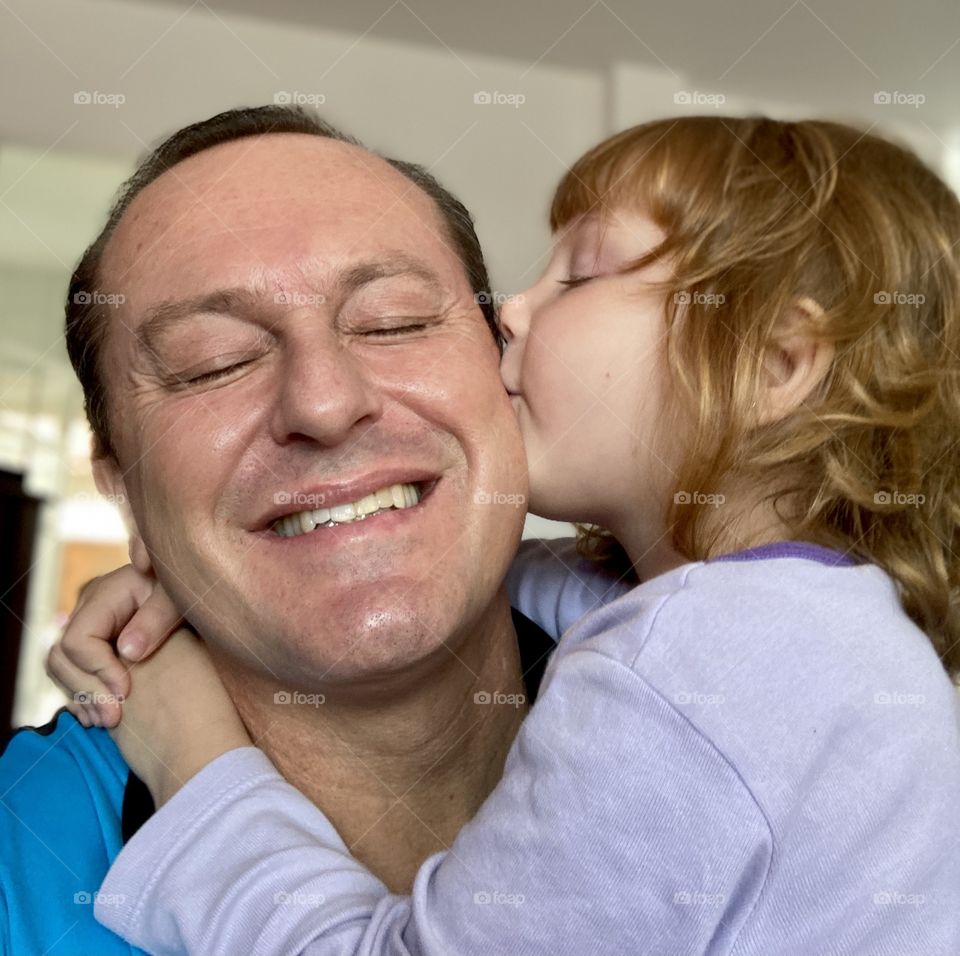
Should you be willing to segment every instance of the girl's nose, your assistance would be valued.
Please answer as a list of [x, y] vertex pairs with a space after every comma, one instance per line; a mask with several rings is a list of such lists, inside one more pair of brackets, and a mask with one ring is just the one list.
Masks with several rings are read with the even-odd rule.
[[530, 316], [525, 293], [507, 295], [501, 303], [500, 314], [500, 323], [502, 332], [508, 344], [518, 337], [524, 337], [529, 327]]
[[500, 326], [506, 343], [501, 362], [501, 375], [505, 388], [512, 393], [519, 392], [521, 385], [520, 380], [523, 346], [530, 325], [530, 315], [527, 297], [523, 294], [509, 296], [502, 302], [500, 312]]

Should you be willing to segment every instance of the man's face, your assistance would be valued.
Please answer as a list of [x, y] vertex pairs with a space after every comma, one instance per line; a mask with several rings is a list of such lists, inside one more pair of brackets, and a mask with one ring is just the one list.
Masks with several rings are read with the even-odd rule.
[[[125, 214], [103, 257], [104, 284], [124, 290], [125, 303], [109, 329], [104, 355], [118, 464], [135, 520], [158, 575], [192, 623], [214, 646], [294, 687], [391, 673], [456, 643], [490, 606], [520, 536], [523, 510], [491, 502], [526, 491], [526, 468], [516, 422], [498, 374], [498, 351], [433, 202], [386, 163], [358, 148], [311, 136], [282, 134], [245, 139], [208, 150], [174, 167], [141, 193]], [[376, 512], [351, 523], [342, 507], [381, 491]], [[413, 484], [422, 498], [414, 507], [396, 508], [385, 488]], [[327, 510], [345, 522], [306, 531]]]

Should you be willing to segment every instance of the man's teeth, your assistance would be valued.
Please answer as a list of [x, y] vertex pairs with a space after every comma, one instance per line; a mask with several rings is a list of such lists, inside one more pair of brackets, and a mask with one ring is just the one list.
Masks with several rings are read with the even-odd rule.
[[420, 494], [416, 486], [411, 484], [395, 484], [379, 490], [355, 502], [335, 506], [329, 509], [323, 508], [304, 511], [288, 515], [274, 523], [273, 530], [282, 537], [290, 537], [308, 533], [319, 527], [329, 527], [364, 519], [369, 516], [389, 509], [404, 509], [416, 505], [420, 499]]

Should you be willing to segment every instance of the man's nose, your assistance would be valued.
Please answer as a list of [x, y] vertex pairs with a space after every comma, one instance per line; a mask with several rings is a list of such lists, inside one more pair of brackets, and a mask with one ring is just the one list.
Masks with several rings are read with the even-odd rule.
[[273, 419], [274, 438], [280, 444], [306, 438], [329, 447], [335, 446], [350, 438], [357, 428], [374, 423], [382, 415], [382, 393], [360, 357], [330, 334], [320, 343], [300, 343], [289, 350], [285, 358], [279, 398]]

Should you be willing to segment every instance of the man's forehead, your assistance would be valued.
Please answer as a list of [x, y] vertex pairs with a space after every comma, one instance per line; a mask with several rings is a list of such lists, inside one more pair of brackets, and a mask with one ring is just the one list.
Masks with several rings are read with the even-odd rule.
[[368, 189], [378, 184], [385, 188], [395, 188], [405, 180], [382, 158], [359, 146], [326, 137], [296, 133], [277, 133], [245, 137], [208, 148], [178, 163], [162, 174], [141, 193], [140, 200], [162, 192], [164, 198], [182, 192], [187, 199], [213, 192], [222, 196], [241, 189], [258, 191], [267, 187], [282, 193], [302, 193], [319, 188], [331, 192], [339, 191], [345, 182], [358, 181]]
[[380, 158], [354, 145], [301, 134], [275, 134], [236, 141], [202, 152], [167, 171], [138, 195], [122, 218], [104, 253], [102, 273], [108, 284], [125, 285], [148, 273], [155, 275], [171, 269], [183, 278], [194, 266], [208, 269], [221, 255], [260, 260], [266, 271], [279, 261], [291, 264], [315, 253], [368, 260], [386, 245], [422, 254], [431, 246], [449, 246], [436, 205], [419, 187]]
[[130, 232], [141, 233], [196, 225], [196, 221], [250, 224], [274, 210], [279, 215], [290, 215], [299, 207], [314, 214], [320, 206], [361, 214], [363, 210], [405, 211], [416, 220], [431, 214], [431, 202], [421, 189], [379, 157], [358, 146], [321, 137], [302, 134], [271, 134], [235, 140], [203, 151], [173, 166], [140, 192], [124, 214], [114, 234], [121, 243]]

